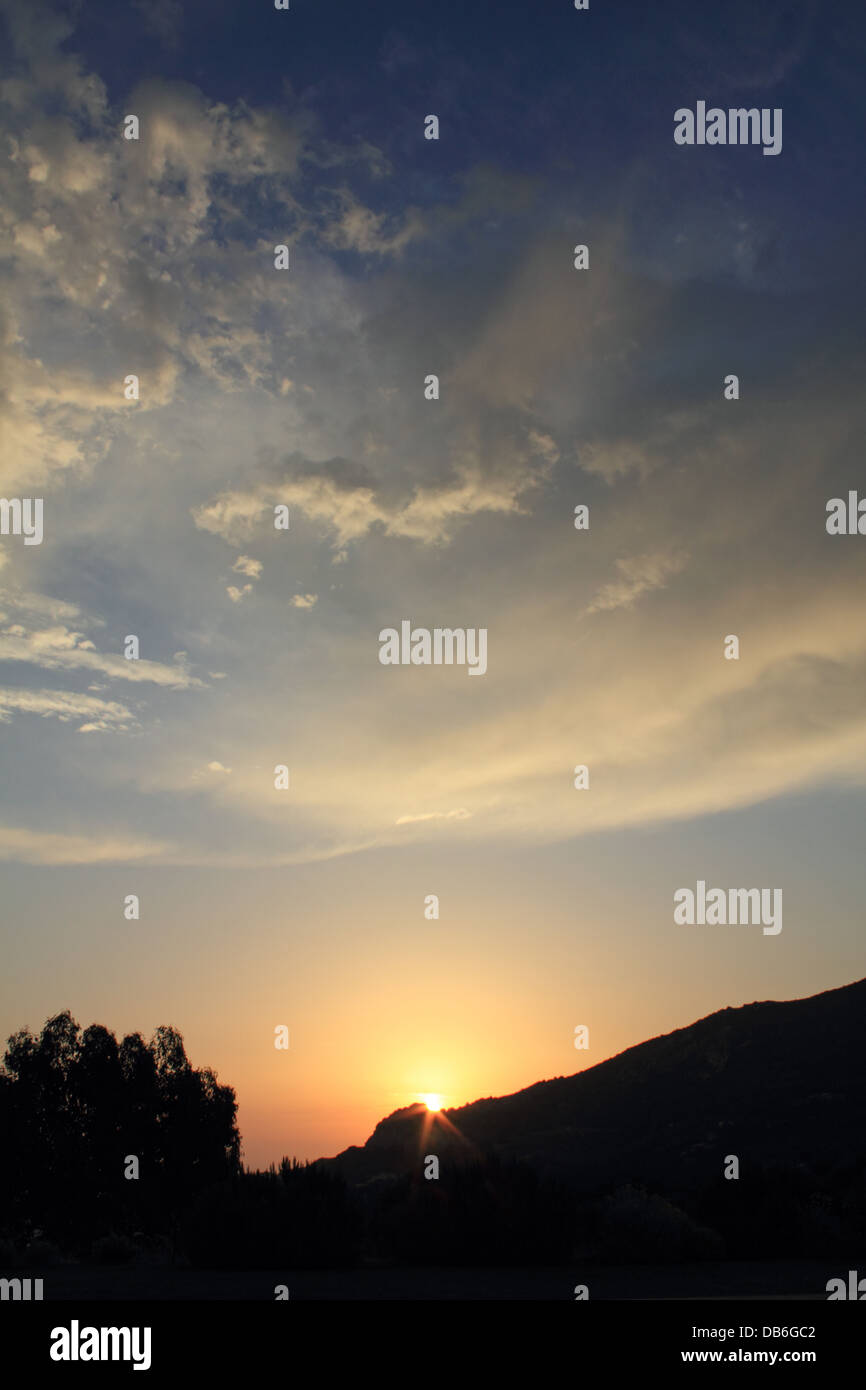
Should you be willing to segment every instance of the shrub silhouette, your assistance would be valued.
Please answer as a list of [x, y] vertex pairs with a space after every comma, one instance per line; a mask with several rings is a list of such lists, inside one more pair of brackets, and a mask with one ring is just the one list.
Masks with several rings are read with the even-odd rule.
[[566, 1187], [537, 1175], [529, 1166], [492, 1156], [446, 1166], [438, 1180], [427, 1180], [417, 1174], [399, 1179], [382, 1192], [372, 1222], [376, 1253], [411, 1264], [495, 1265], [553, 1263], [569, 1258], [575, 1243], [574, 1201]]
[[273, 1166], [266, 1172], [245, 1172], [200, 1194], [183, 1226], [182, 1236], [185, 1248], [193, 1264], [211, 1268], [297, 1268], [334, 1267], [354, 1263], [359, 1251], [360, 1217], [342, 1178], [314, 1164], [302, 1164], [284, 1157], [278, 1171]]
[[696, 1209], [698, 1216], [723, 1234], [727, 1257], [751, 1259], [857, 1255], [866, 1237], [866, 1172], [861, 1164], [821, 1173], [803, 1164], [751, 1165], [745, 1175], [736, 1181], [727, 1181], [720, 1177], [705, 1186], [698, 1195]]
[[723, 1252], [723, 1241], [716, 1232], [698, 1224], [683, 1210], [664, 1197], [627, 1183], [599, 1202], [597, 1212], [597, 1231], [600, 1256], [610, 1262], [661, 1263], [719, 1258]]

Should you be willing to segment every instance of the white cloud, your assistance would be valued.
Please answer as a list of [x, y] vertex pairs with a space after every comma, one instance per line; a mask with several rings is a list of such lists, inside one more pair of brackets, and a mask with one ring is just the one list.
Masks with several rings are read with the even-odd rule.
[[123, 655], [99, 653], [83, 633], [60, 624], [38, 630], [28, 629], [19, 623], [0, 629], [0, 660], [34, 665], [47, 670], [82, 670], [97, 671], [108, 677], [130, 683], [150, 683], [166, 688], [178, 690], [200, 687], [203, 683], [181, 662], [174, 666], [146, 659], [126, 659]]
[[79, 726], [79, 732], [103, 732], [130, 728], [136, 723], [135, 716], [127, 707], [117, 702], [107, 701], [89, 695], [53, 690], [30, 690], [0, 687], [0, 722], [8, 722], [13, 712], [34, 714], [43, 717], [54, 717], [64, 724], [79, 719], [86, 721]]

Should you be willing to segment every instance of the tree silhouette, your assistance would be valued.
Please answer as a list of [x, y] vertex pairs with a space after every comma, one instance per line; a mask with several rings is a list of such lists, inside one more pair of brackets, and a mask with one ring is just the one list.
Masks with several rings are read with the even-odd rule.
[[[159, 1027], [148, 1045], [138, 1033], [125, 1036], [120, 1044], [109, 1030], [94, 1023], [83, 1032], [68, 1010], [48, 1020], [37, 1038], [25, 1029], [9, 1038], [0, 1079], [0, 1228], [13, 1239], [28, 1239], [36, 1229], [65, 1247], [83, 1252], [108, 1232], [158, 1234], [172, 1231], [180, 1211], [204, 1188], [240, 1172], [240, 1147], [234, 1089], [219, 1084], [212, 1070], [191, 1068], [180, 1033], [171, 1027]], [[136, 1156], [141, 1172], [138, 1181], [124, 1178], [126, 1156]]]

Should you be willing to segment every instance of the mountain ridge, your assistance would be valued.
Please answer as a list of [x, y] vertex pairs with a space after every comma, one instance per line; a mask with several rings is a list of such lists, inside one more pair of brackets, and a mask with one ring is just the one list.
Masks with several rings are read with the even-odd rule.
[[542, 1172], [563, 1176], [587, 1188], [627, 1181], [689, 1187], [721, 1172], [726, 1154], [736, 1154], [744, 1164], [856, 1162], [866, 1153], [866, 978], [795, 1000], [763, 1000], [722, 1008], [692, 1023], [634, 1045], [574, 1074], [540, 1080], [505, 1096], [481, 1098], [443, 1112], [455, 1135], [421, 1105], [405, 1106], [380, 1120], [366, 1142], [318, 1163], [341, 1172], [353, 1185], [416, 1170], [421, 1145], [444, 1161], [462, 1161], [486, 1153], [519, 1160]]

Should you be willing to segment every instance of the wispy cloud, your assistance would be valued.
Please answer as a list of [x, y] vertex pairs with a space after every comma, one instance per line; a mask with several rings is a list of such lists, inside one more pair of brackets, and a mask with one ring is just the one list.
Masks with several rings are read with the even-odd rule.
[[192, 674], [185, 662], [182, 654], [176, 654], [177, 665], [172, 666], [143, 658], [127, 659], [123, 655], [98, 652], [90, 639], [62, 624], [30, 631], [20, 624], [12, 624], [0, 630], [0, 661], [30, 664], [44, 669], [72, 671], [79, 670], [95, 671], [113, 679], [135, 684], [148, 683], [177, 690], [199, 687], [204, 683]]
[[13, 713], [35, 714], [44, 718], [57, 718], [62, 724], [82, 719], [78, 732], [103, 732], [129, 729], [137, 723], [134, 714], [125, 706], [117, 702], [103, 700], [93, 696], [53, 690], [31, 690], [0, 688], [0, 721], [8, 722]]
[[669, 579], [681, 572], [687, 563], [687, 555], [656, 553], [616, 560], [616, 566], [620, 573], [620, 579], [606, 584], [601, 587], [587, 609], [587, 614], [631, 606], [642, 594], [663, 588]]
[[91, 865], [156, 860], [162, 858], [170, 848], [168, 843], [118, 835], [66, 835], [0, 825], [0, 860], [39, 865]]
[[464, 820], [470, 818], [472, 813], [464, 807], [445, 812], [435, 811], [401, 816], [395, 821], [396, 825], [412, 824], [437, 820]]

